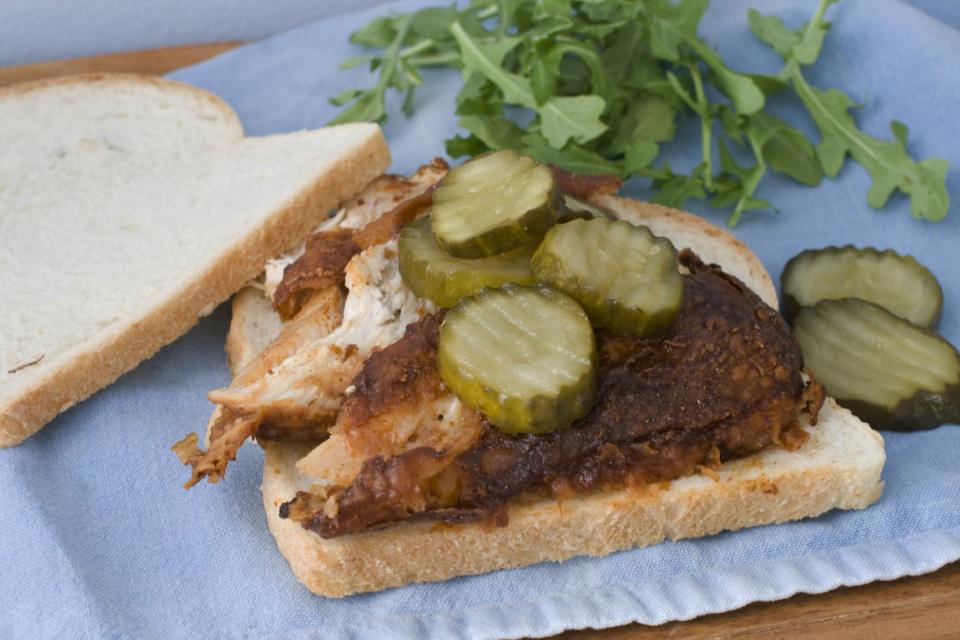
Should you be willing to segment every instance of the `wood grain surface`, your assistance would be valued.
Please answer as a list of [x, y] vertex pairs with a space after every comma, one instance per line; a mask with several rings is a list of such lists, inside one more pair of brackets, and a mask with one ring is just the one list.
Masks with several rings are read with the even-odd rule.
[[18, 82], [62, 75], [93, 72], [137, 73], [161, 75], [182, 67], [191, 65], [238, 46], [240, 42], [227, 42], [167, 48], [53, 61], [17, 66], [0, 67], [0, 87]]
[[[820, 595], [798, 595], [786, 600], [769, 603], [754, 603], [736, 611], [653, 627], [634, 624], [611, 629], [574, 631], [557, 636], [555, 640], [650, 640], [656, 638], [695, 640], [726, 640], [752, 638], [763, 640], [788, 640], [803, 638], [822, 640], [880, 640], [884, 639], [951, 640], [960, 639], [960, 563], [954, 563], [932, 574], [837, 590]], [[0, 86], [21, 81], [74, 73], [99, 72], [127, 72], [162, 74], [200, 61], [233, 48], [240, 43], [217, 43], [48, 62], [16, 67], [0, 68]]]

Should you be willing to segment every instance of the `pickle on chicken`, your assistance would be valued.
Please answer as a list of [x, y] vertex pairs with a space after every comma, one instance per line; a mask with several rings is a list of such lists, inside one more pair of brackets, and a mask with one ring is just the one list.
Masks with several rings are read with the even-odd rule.
[[848, 246], [803, 251], [788, 262], [781, 277], [785, 317], [791, 321], [802, 307], [810, 306], [823, 299], [858, 298], [877, 304], [897, 315], [923, 327], [935, 327], [941, 313], [943, 297], [941, 286], [930, 271], [911, 256], [899, 254], [891, 250], [880, 251], [873, 248], [860, 249]]
[[463, 298], [474, 294], [484, 287], [498, 287], [508, 283], [527, 285], [535, 283], [530, 267], [530, 260], [536, 245], [528, 245], [499, 255], [476, 259], [457, 258], [449, 255], [438, 246], [431, 231], [429, 218], [424, 218], [406, 226], [399, 237], [399, 268], [403, 280], [417, 296], [429, 299], [441, 307], [451, 307]]
[[539, 239], [557, 221], [559, 196], [554, 176], [549, 168], [513, 151], [505, 150], [482, 155], [451, 170], [433, 194], [433, 206], [431, 212], [432, 230], [439, 246], [452, 256], [464, 258], [480, 258], [495, 255], [521, 247]]
[[933, 331], [918, 326], [873, 303], [858, 299], [848, 298], [836, 300], [822, 300], [813, 306], [802, 308], [794, 321], [793, 332], [803, 352], [806, 364], [831, 395], [875, 428], [897, 430], [923, 429], [960, 421], [960, 356], [952, 345]]
[[464, 299], [447, 314], [440, 329], [438, 345], [438, 367], [444, 383], [465, 403], [480, 411], [493, 425], [508, 433], [545, 433], [566, 427], [589, 412], [595, 400], [597, 357], [593, 330], [585, 313], [574, 300], [562, 293], [543, 286], [529, 287], [507, 285], [499, 289], [484, 289], [476, 295]]
[[678, 268], [677, 252], [669, 240], [656, 236], [645, 227], [633, 225], [625, 221], [609, 221], [603, 217], [589, 220], [575, 220], [556, 226], [549, 231], [533, 257], [531, 266], [538, 281], [567, 293], [583, 306], [594, 325], [605, 327], [618, 334], [645, 337], [660, 335], [671, 327], [680, 309], [683, 295], [683, 280]]

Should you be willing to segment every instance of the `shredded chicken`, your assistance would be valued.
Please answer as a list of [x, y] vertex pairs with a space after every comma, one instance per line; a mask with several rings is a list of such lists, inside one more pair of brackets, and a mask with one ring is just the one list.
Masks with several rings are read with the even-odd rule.
[[[343, 229], [359, 230], [379, 218], [405, 200], [418, 196], [434, 186], [450, 169], [444, 160], [437, 158], [430, 163], [422, 166], [409, 178], [393, 175], [385, 175], [371, 182], [359, 195], [349, 202], [332, 217], [325, 221], [314, 230], [314, 234]], [[284, 276], [285, 269], [304, 254], [306, 247], [306, 240], [292, 251], [278, 258], [270, 260], [266, 263], [263, 287], [266, 296], [272, 299]]]
[[[403, 283], [398, 270], [396, 234], [407, 220], [423, 212], [424, 200], [415, 199], [433, 186], [447, 171], [445, 162], [438, 160], [421, 168], [410, 180], [393, 177], [380, 178], [348, 206], [320, 228], [322, 233], [342, 233], [336, 229], [353, 229], [362, 249], [348, 260], [341, 282], [319, 282], [302, 271], [295, 275], [308, 285], [309, 295], [297, 296], [293, 316], [277, 339], [226, 388], [210, 392], [208, 396], [218, 406], [208, 425], [208, 451], [201, 450], [195, 433], [173, 446], [176, 454], [193, 469], [187, 488], [206, 476], [212, 483], [220, 480], [238, 448], [264, 424], [267, 437], [299, 428], [312, 435], [333, 424], [346, 389], [371, 353], [400, 339], [407, 325], [436, 310], [431, 302], [417, 298]], [[271, 295], [282, 285], [285, 275], [276, 281], [277, 265], [283, 264], [283, 272], [305, 254], [306, 243], [298, 256], [294, 254], [268, 265], [264, 287]]]
[[327, 485], [348, 485], [360, 471], [364, 460], [377, 456], [393, 457], [418, 448], [428, 448], [442, 454], [441, 458], [452, 458], [472, 445], [481, 435], [482, 417], [450, 393], [443, 384], [435, 364], [436, 344], [441, 313], [407, 327], [404, 338], [369, 358], [354, 381], [353, 391], [343, 404], [329, 438], [297, 463], [298, 471]]

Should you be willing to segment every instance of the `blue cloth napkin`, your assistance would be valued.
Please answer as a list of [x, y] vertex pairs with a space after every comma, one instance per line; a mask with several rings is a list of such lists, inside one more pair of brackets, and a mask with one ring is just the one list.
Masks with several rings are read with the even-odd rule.
[[[222, 307], [185, 336], [105, 390], [67, 412], [20, 447], [0, 453], [0, 638], [471, 638], [546, 636], [569, 628], [613, 626], [635, 621], [653, 624], [736, 608], [747, 603], [931, 571], [960, 557], [960, 429], [955, 425], [915, 434], [886, 434], [888, 459], [882, 500], [863, 512], [832, 512], [817, 519], [653, 546], [597, 559], [584, 558], [333, 601], [311, 595], [295, 580], [268, 533], [259, 494], [262, 454], [256, 446], [245, 446], [223, 484], [181, 491], [187, 472], [168, 450], [184, 433], [202, 428], [211, 409], [205, 391], [229, 383], [222, 346], [230, 312]], [[911, 151], [921, 156], [935, 155], [951, 161], [949, 187], [954, 202], [960, 201], [960, 127], [955, 108], [960, 92], [960, 32], [931, 16], [959, 18], [950, 2], [919, 1], [930, 13], [896, 0], [845, 0], [828, 14], [836, 22], [812, 76], [820, 87], [840, 86], [868, 105], [856, 115], [867, 131], [888, 137], [888, 121], [897, 117], [912, 126]], [[947, 338], [960, 345], [960, 211], [938, 225], [912, 220], [902, 196], [881, 212], [865, 205], [868, 178], [860, 166], [850, 166], [818, 188], [806, 188], [771, 175], [759, 193], [775, 202], [781, 213], [749, 213], [737, 231], [777, 277], [788, 257], [805, 248], [848, 243], [892, 248], [918, 256], [940, 279], [947, 299], [941, 329]], [[335, 65], [353, 51], [345, 36], [373, 15], [369, 12], [318, 22], [173, 74], [222, 95], [236, 108], [251, 135], [322, 126], [334, 113], [325, 98], [372, 79], [361, 70], [337, 73]], [[395, 114], [384, 128], [394, 153], [394, 171], [406, 172], [443, 151], [442, 140], [457, 130], [452, 111], [457, 75], [437, 71], [418, 94], [416, 116], [409, 120]], [[714, 0], [701, 29], [735, 69], [776, 70], [777, 57], [753, 39], [746, 25], [747, 2]], [[778, 0], [756, 4], [796, 25], [809, 17], [813, 2]], [[670, 148], [675, 163], [689, 162], [696, 156], [696, 132]], [[811, 124], [780, 100], [776, 109], [808, 130]], [[721, 224], [727, 214], [692, 204], [708, 219]]]

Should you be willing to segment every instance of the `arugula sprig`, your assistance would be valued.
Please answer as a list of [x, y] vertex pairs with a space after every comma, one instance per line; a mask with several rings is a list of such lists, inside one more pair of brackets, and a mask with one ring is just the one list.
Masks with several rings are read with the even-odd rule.
[[[945, 187], [946, 162], [937, 158], [916, 161], [906, 152], [907, 126], [893, 122], [893, 140], [882, 140], [860, 132], [850, 112], [854, 101], [837, 89], [823, 90], [811, 85], [802, 70], [817, 60], [830, 24], [823, 19], [826, 8], [838, 0], [821, 0], [812, 20], [800, 30], [790, 30], [779, 18], [751, 10], [747, 19], [755, 35], [782, 56], [785, 66], [775, 77], [731, 70], [697, 32], [709, 0], [473, 0], [466, 7], [430, 7], [411, 13], [377, 18], [351, 36], [350, 41], [379, 51], [344, 61], [343, 67], [367, 65], [380, 76], [373, 88], [348, 90], [331, 101], [346, 108], [332, 122], [386, 119], [386, 95], [394, 90], [404, 94], [403, 111], [412, 114], [423, 67], [458, 68], [464, 80], [457, 98], [456, 114], [466, 134], [446, 141], [447, 152], [453, 157], [470, 156], [492, 149], [513, 149], [577, 173], [635, 176], [651, 180], [655, 201], [681, 207], [689, 198], [709, 198], [715, 206], [732, 208], [728, 222], [736, 226], [745, 211], [774, 208], [755, 193], [767, 171], [780, 172], [807, 186], [818, 185], [824, 175], [835, 177], [849, 156], [867, 168], [873, 183], [866, 200], [872, 207], [882, 207], [897, 188], [910, 197], [913, 216], [938, 221], [945, 216], [950, 202]], [[699, 121], [702, 161], [688, 173], [675, 173], [666, 162], [657, 163], [661, 145], [673, 140], [683, 113], [693, 113]], [[768, 96], [786, 90], [803, 104], [821, 134], [816, 146], [798, 130], [765, 111]]]

